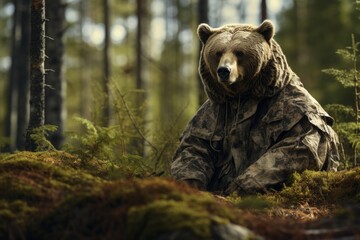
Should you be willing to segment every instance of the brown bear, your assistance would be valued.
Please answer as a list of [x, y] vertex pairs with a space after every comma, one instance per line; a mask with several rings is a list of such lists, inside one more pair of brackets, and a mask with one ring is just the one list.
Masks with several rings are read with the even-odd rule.
[[266, 20], [259, 26], [244, 24], [232, 24], [217, 28], [213, 28], [206, 24], [198, 25], [198, 35], [202, 44], [199, 71], [208, 99], [201, 107], [183, 132], [171, 166], [171, 175], [177, 180], [185, 182], [197, 188], [222, 194], [236, 192], [241, 195], [280, 189], [291, 174], [309, 169], [314, 170], [336, 170], [339, 162], [338, 137], [331, 127], [333, 120], [320, 105], [304, 88], [299, 78], [290, 68], [280, 47], [274, 39], [274, 26], [271, 21]]

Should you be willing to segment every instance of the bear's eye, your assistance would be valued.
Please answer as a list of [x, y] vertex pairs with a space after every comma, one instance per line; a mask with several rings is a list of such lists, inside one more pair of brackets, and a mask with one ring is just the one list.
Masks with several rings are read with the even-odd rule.
[[215, 55], [218, 59], [219, 58], [222, 56], [222, 52], [221, 51], [217, 51], [216, 53], [215, 51]]
[[241, 60], [244, 56], [244, 52], [240, 51], [235, 51], [234, 53], [239, 60]]

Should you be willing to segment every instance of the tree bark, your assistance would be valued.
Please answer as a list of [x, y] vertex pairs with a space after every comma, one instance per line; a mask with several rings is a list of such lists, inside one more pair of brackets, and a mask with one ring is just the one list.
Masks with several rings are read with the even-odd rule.
[[46, 62], [46, 67], [47, 71], [46, 78], [45, 101], [45, 124], [54, 125], [58, 127], [57, 131], [49, 134], [48, 138], [55, 148], [60, 148], [64, 139], [63, 133], [66, 114], [65, 99], [66, 82], [64, 78], [63, 69], [63, 57], [65, 49], [63, 35], [64, 37], [65, 25], [65, 10], [66, 6], [63, 0], [52, 0], [46, 2], [46, 15], [48, 20], [46, 28], [46, 34], [49, 38], [46, 39], [46, 51], [48, 58]]
[[31, 72], [30, 81], [30, 119], [29, 124], [26, 135], [26, 150], [32, 151], [36, 150], [37, 146], [31, 135], [34, 129], [44, 126], [45, 93], [45, 88], [44, 90], [45, 80], [44, 70], [45, 50], [45, 0], [32, 0], [31, 7], [31, 22], [30, 45], [30, 74]]
[[7, 95], [7, 110], [5, 122], [5, 137], [8, 138], [9, 142], [5, 147], [4, 151], [11, 151], [15, 150], [16, 146], [16, 132], [17, 110], [16, 112], [18, 89], [18, 85], [17, 81], [18, 77], [18, 63], [17, 59], [19, 48], [19, 40], [20, 36], [18, 35], [19, 29], [20, 20], [19, 7], [19, 0], [13, 0], [14, 8], [13, 19], [13, 23], [11, 37], [11, 65], [9, 73], [9, 79]]
[[111, 71], [110, 50], [111, 41], [110, 36], [110, 11], [109, 0], [104, 0], [103, 4], [104, 24], [105, 35], [104, 42], [104, 47], [103, 51], [104, 57], [103, 56], [104, 64], [103, 69], [104, 75], [103, 84], [104, 100], [104, 104], [102, 118], [102, 122], [103, 126], [109, 126], [110, 116], [110, 94], [109, 87]]
[[[147, 29], [147, 5], [146, 1], [140, 0], [136, 0], [137, 6], [136, 12], [137, 16], [137, 22], [136, 43], [135, 47], [136, 55], [136, 78], [135, 87], [140, 90], [145, 89], [145, 73], [146, 69], [145, 62], [143, 56], [143, 52], [147, 47], [143, 45], [146, 41]], [[137, 109], [139, 109], [138, 115], [145, 117], [146, 113], [143, 110], [142, 111], [146, 96], [142, 93], [139, 93], [136, 97], [135, 102]], [[145, 144], [144, 140], [140, 138], [141, 139], [133, 139], [132, 144], [138, 151], [137, 153], [142, 156], [146, 155], [145, 154]], [[145, 128], [142, 122], [140, 128], [141, 129]]]
[[19, 64], [18, 69], [19, 73], [18, 78], [18, 95], [17, 110], [18, 114], [17, 119], [17, 136], [16, 145], [18, 150], [25, 150], [25, 140], [26, 130], [28, 125], [29, 119], [29, 89], [30, 67], [29, 60], [30, 26], [30, 6], [31, 0], [21, 0], [20, 4], [21, 20], [21, 38], [19, 48], [19, 52], [22, 53], [17, 56]]
[[88, 0], [80, 0], [79, 5], [79, 36], [80, 45], [78, 49], [79, 67], [83, 71], [78, 71], [78, 77], [80, 81], [81, 90], [79, 94], [80, 94], [80, 112], [81, 116], [87, 119], [90, 119], [90, 111], [91, 81], [89, 81], [91, 78], [91, 74], [88, 68], [89, 64], [89, 51], [87, 51], [87, 45], [84, 41], [83, 27], [86, 25], [86, 18], [91, 14], [89, 14], [91, 6], [91, 2]]

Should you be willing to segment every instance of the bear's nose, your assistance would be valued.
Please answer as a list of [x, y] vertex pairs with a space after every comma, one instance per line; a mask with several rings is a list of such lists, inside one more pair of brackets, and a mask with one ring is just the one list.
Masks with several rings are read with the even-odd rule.
[[221, 66], [223, 67], [219, 67], [217, 70], [217, 73], [221, 80], [225, 81], [228, 80], [229, 76], [230, 76], [231, 68], [227, 66]]

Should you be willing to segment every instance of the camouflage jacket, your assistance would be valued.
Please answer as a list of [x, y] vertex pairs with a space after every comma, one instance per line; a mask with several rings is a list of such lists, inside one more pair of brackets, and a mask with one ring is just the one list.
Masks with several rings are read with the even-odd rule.
[[292, 72], [289, 82], [274, 95], [260, 99], [239, 97], [222, 102], [207, 100], [189, 123], [182, 135], [180, 144], [175, 153], [171, 169], [171, 175], [177, 180], [191, 183], [201, 189], [221, 193], [229, 193], [236, 191], [240, 194], [249, 194], [257, 192], [263, 192], [281, 187], [291, 174], [295, 172], [300, 172], [306, 169], [319, 170], [336, 170], [339, 159], [338, 148], [338, 137], [331, 127], [333, 120], [304, 88], [296, 75]]

